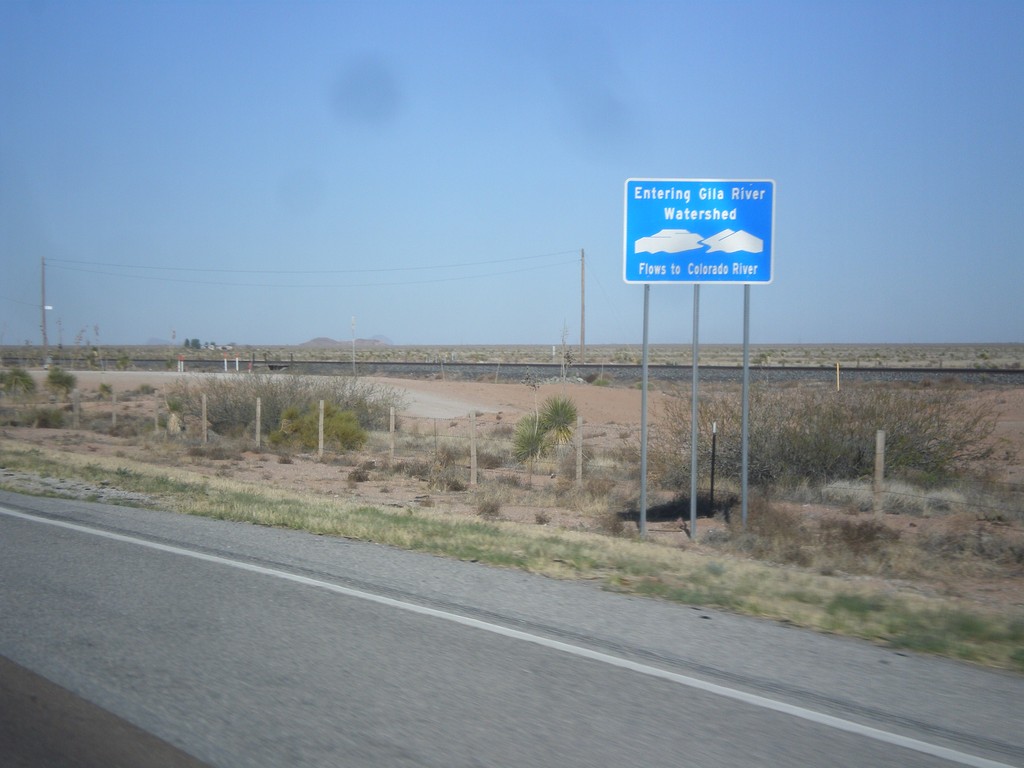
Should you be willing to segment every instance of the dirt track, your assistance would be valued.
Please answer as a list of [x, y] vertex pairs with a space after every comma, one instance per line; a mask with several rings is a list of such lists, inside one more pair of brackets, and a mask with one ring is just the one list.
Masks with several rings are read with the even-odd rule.
[[[515, 414], [528, 412], [550, 395], [567, 394], [576, 402], [581, 414], [591, 423], [640, 424], [640, 390], [593, 386], [574, 382], [543, 384], [536, 390], [525, 384], [493, 383], [372, 377], [367, 380], [387, 386], [405, 394], [406, 408], [402, 409], [406, 415], [429, 418], [453, 418], [465, 416], [473, 410], [483, 413], [505, 412]], [[95, 390], [102, 384], [108, 384], [114, 392], [131, 391], [148, 384], [161, 393], [178, 381], [195, 381], [211, 376], [236, 377], [247, 373], [205, 374], [166, 372], [74, 371], [78, 386], [83, 391]], [[33, 375], [40, 387], [45, 380], [45, 374], [33, 370]]]

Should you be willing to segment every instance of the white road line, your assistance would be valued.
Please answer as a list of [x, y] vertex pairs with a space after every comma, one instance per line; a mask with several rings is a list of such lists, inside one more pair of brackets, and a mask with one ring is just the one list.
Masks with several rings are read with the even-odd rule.
[[32, 522], [54, 526], [104, 538], [276, 578], [316, 588], [485, 631], [671, 682], [821, 725], [975, 768], [1020, 768], [886, 731], [790, 704], [582, 647], [479, 620], [271, 568], [89, 527], [84, 525], [28, 514], [0, 506], [0, 514]]

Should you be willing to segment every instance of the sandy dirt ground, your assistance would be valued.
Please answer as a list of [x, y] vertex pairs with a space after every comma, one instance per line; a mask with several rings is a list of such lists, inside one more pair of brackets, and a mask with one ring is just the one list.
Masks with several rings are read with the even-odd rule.
[[[551, 395], [571, 396], [585, 421], [587, 432], [611, 443], [640, 435], [641, 393], [637, 388], [603, 387], [571, 382], [543, 384], [536, 388], [527, 384], [375, 378], [374, 382], [403, 394], [402, 415], [412, 422], [423, 419], [442, 435], [465, 429], [465, 417], [473, 411], [481, 428], [501, 422], [512, 425]], [[478, 515], [481, 486], [458, 491], [438, 490], [413, 477], [373, 471], [376, 459], [370, 454], [336, 456], [324, 461], [313, 455], [300, 455], [283, 462], [271, 452], [246, 450], [221, 461], [209, 455], [166, 455], [167, 459], [198, 473], [228, 477], [239, 481], [313, 492], [385, 507], [432, 509], [469, 515]], [[991, 387], [972, 393], [999, 417], [995, 437], [1002, 448], [990, 476], [997, 483], [1024, 485], [1024, 388]], [[196, 380], [204, 375], [164, 372], [74, 372], [83, 397], [94, 395], [102, 383], [120, 395], [119, 408], [151, 415], [169, 389], [180, 380]], [[140, 449], [137, 442], [96, 431], [39, 429], [6, 427], [0, 430], [0, 439], [48, 446], [68, 451], [154, 460], [152, 448]], [[944, 592], [1017, 611], [1024, 605], [1024, 567], [1018, 566], [936, 587]], [[501, 507], [500, 518], [531, 524], [539, 523], [574, 530], [600, 530], [593, 521], [574, 509], [551, 505], [552, 494], [542, 508], [505, 500]], [[909, 536], [946, 534], [959, 528], [977, 535], [993, 523], [975, 519], [886, 515], [886, 523]], [[652, 538], [662, 544], [702, 548], [701, 543], [688, 539], [685, 519], [656, 522], [650, 526]], [[649, 419], [653, 424], [671, 395], [655, 389], [649, 393]], [[840, 512], [805, 504], [792, 507], [808, 517], [830, 514], [852, 515], [849, 509]], [[563, 479], [537, 473], [533, 480], [535, 490], [552, 489]], [[701, 519], [698, 531], [704, 533], [724, 523]], [[354, 482], [353, 469], [371, 467], [367, 477]], [[144, 384], [156, 390], [145, 397], [137, 393]], [[1024, 525], [1015, 523], [1015, 533], [1024, 538]], [[664, 500], [654, 493], [652, 503]], [[100, 407], [95, 398], [89, 409]], [[41, 383], [43, 372], [33, 373]], [[96, 497], [94, 488], [84, 497]], [[11, 483], [10, 473], [0, 479]]]
[[[402, 413], [411, 416], [430, 418], [456, 418], [466, 416], [469, 412], [522, 414], [533, 410], [535, 404], [554, 394], [569, 394], [590, 422], [599, 423], [626, 424], [640, 422], [641, 394], [639, 390], [595, 386], [573, 382], [541, 384], [536, 390], [525, 384], [406, 379], [371, 376], [368, 380], [404, 393], [406, 405]], [[146, 384], [153, 387], [159, 392], [165, 392], [176, 382], [200, 381], [212, 375], [228, 378], [245, 374], [199, 374], [170, 372], [114, 371], [75, 371], [78, 389], [84, 392], [93, 391], [105, 383], [115, 392], [131, 392]], [[41, 387], [46, 379], [42, 372], [34, 371], [33, 376]], [[657, 399], [660, 393], [653, 393], [652, 398]]]
[[[513, 423], [553, 395], [567, 395], [573, 400], [588, 426], [595, 429], [622, 430], [639, 435], [641, 416], [641, 393], [638, 388], [600, 387], [572, 381], [542, 384], [536, 388], [527, 384], [406, 379], [374, 377], [369, 380], [400, 393], [404, 403], [401, 415], [421, 419], [460, 419], [475, 411], [482, 419], [498, 419]], [[992, 470], [995, 481], [1024, 485], [1024, 387], [992, 387], [977, 390], [973, 395], [998, 417], [994, 437], [1000, 447]], [[116, 393], [134, 393], [144, 384], [156, 389], [151, 399], [160, 400], [176, 382], [201, 381], [204, 376], [222, 375], [228, 378], [246, 374], [181, 374], [173, 372], [148, 372], [80, 371], [75, 373], [79, 390], [87, 394], [106, 384]], [[652, 386], [648, 395], [648, 421], [653, 425], [672, 395]], [[133, 397], [136, 409], [152, 408], [145, 397]], [[45, 379], [43, 372], [33, 371], [33, 375], [41, 387]]]

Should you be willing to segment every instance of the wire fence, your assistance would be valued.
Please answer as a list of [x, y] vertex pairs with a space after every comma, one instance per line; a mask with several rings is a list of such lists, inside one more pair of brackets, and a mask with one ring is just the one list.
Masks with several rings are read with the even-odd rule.
[[[365, 445], [357, 452], [336, 451], [322, 436], [318, 446], [297, 451], [319, 459], [402, 469], [433, 482], [442, 490], [467, 490], [496, 481], [524, 488], [584, 488], [618, 507], [635, 507], [639, 481], [640, 429], [631, 425], [589, 424], [581, 413], [570, 442], [556, 446], [526, 461], [515, 458], [515, 424], [502, 414], [477, 412], [457, 417], [424, 417], [393, 409], [388, 429], [370, 431]], [[259, 399], [252, 403], [250, 418], [226, 434], [214, 433], [205, 417], [206, 395], [199, 413], [169, 409], [167, 401], [144, 389], [127, 392], [105, 391], [88, 395], [75, 391], [66, 398], [39, 393], [34, 396], [0, 397], [0, 425], [81, 430], [128, 438], [150, 436], [169, 439], [168, 435], [198, 445], [231, 443], [240, 450], [272, 450], [267, 437], [278, 425], [261, 423]], [[984, 520], [1024, 520], [1024, 484], [992, 480], [962, 480], [947, 488], [926, 489], [887, 478], [879, 488], [867, 480], [830, 483], [820, 490], [820, 502], [877, 511], [879, 498], [884, 512], [923, 515], [969, 512]], [[708, 479], [714, 468], [704, 467], [697, 485], [702, 513], [719, 511], [737, 501], [735, 491], [740, 479], [718, 476], [718, 489]], [[532, 504], [558, 506], [565, 498], [536, 496]], [[681, 518], [689, 514], [683, 506], [668, 504], [665, 509], [678, 510]], [[680, 497], [680, 493], [663, 492], [659, 498]], [[679, 459], [688, 464], [688, 456]]]
[[607, 426], [588, 424], [581, 414], [569, 441], [544, 451], [531, 460], [517, 460], [515, 454], [515, 425], [495, 414], [476, 414], [447, 418], [424, 417], [397, 413], [397, 428], [386, 435], [375, 435], [378, 452], [382, 439], [387, 438], [387, 458], [392, 461], [427, 461], [436, 465], [457, 467], [465, 471], [468, 483], [475, 486], [488, 472], [503, 477], [543, 476], [582, 484], [588, 476], [607, 475], [613, 470], [629, 473], [630, 446], [639, 444], [639, 430], [630, 428], [616, 428], [611, 432]]
[[347, 461], [434, 471], [435, 479], [448, 489], [466, 488], [497, 479], [528, 487], [545, 479], [582, 486], [589, 477], [615, 475], [620, 481], [630, 474], [630, 446], [639, 446], [639, 428], [590, 425], [580, 415], [568, 443], [550, 446], [528, 461], [515, 459], [515, 423], [504, 414], [475, 412], [455, 417], [423, 417], [392, 408], [389, 428], [368, 430], [366, 443], [354, 452], [335, 447], [324, 427], [325, 401], [320, 401], [320, 425], [317, 446], [272, 445], [273, 432], [280, 426], [260, 417], [266, 406], [256, 397], [241, 422], [219, 433], [213, 429], [209, 416], [217, 404], [202, 394], [197, 408], [179, 403], [169, 408], [167, 399], [152, 397], [153, 392], [108, 392], [87, 395], [74, 390], [66, 399], [40, 393], [34, 397], [0, 398], [0, 424], [29, 427], [80, 430], [127, 438], [177, 439], [194, 446], [229, 444], [240, 451], [254, 450], [307, 455], [318, 460]]

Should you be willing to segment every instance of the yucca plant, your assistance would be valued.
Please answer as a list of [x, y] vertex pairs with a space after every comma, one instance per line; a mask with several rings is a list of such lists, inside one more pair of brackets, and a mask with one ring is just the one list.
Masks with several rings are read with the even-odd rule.
[[77, 381], [76, 377], [72, 374], [58, 367], [55, 366], [50, 368], [46, 381], [46, 386], [52, 391], [66, 400], [71, 391], [75, 389]]
[[529, 475], [532, 483], [533, 463], [555, 446], [569, 442], [573, 436], [577, 415], [576, 406], [570, 398], [562, 396], [554, 396], [547, 399], [539, 413], [528, 414], [517, 423], [513, 440], [513, 457], [518, 462], [528, 464]]
[[541, 430], [547, 434], [552, 445], [566, 444], [572, 440], [577, 420], [577, 409], [571, 398], [564, 396], [553, 396], [546, 399], [541, 410], [539, 419]]
[[546, 451], [548, 447], [548, 436], [541, 427], [540, 418], [536, 413], [526, 415], [517, 423], [513, 440], [513, 457], [518, 462], [527, 464], [530, 482], [532, 482], [533, 465], [536, 459], [541, 457]]
[[29, 373], [24, 369], [19, 367], [15, 367], [7, 371], [0, 372], [0, 390], [12, 396], [20, 396], [33, 394], [36, 390], [36, 384]]

